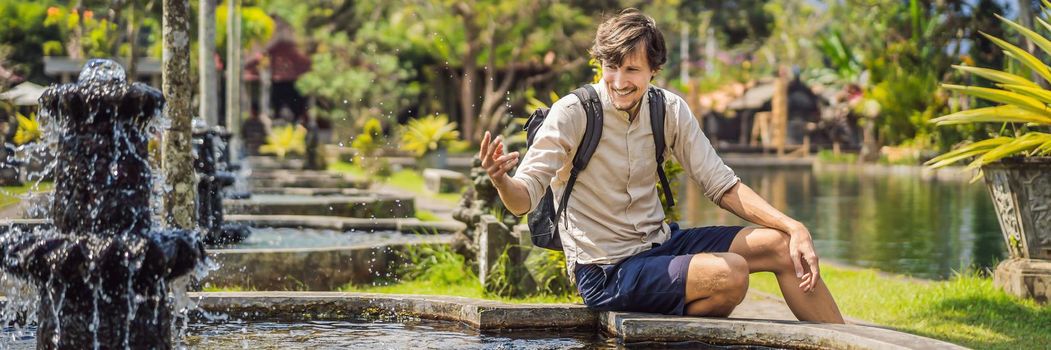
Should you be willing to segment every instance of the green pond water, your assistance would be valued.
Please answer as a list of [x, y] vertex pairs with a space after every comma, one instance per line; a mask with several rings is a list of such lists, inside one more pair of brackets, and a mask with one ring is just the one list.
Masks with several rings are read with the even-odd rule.
[[[735, 170], [742, 180], [777, 208], [806, 225], [813, 235], [818, 253], [823, 261], [868, 268], [932, 279], [946, 279], [956, 271], [991, 268], [1006, 256], [1006, 250], [992, 203], [982, 182], [968, 183], [967, 179], [957, 180], [941, 180], [925, 179], [915, 169], [903, 171], [884, 171], [874, 174], [856, 169], [814, 170], [810, 168], [740, 168]], [[716, 225], [745, 225], [744, 221], [719, 208], [703, 197], [691, 182], [683, 178], [677, 206], [684, 227]]]

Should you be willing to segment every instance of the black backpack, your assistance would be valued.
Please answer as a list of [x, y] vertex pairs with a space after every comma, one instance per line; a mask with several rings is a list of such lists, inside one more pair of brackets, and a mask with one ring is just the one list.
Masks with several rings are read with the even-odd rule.
[[[558, 217], [562, 215], [568, 203], [568, 200], [579, 173], [585, 169], [596, 149], [602, 134], [603, 118], [601, 102], [593, 86], [586, 85], [571, 92], [581, 101], [587, 117], [587, 127], [573, 159], [570, 175], [556, 213], [555, 209], [552, 189], [548, 186], [536, 209], [528, 215], [528, 225], [531, 235], [531, 241], [536, 246], [554, 250], [563, 250], [557, 225]], [[663, 128], [665, 116], [664, 97], [657, 89], [651, 87], [648, 91], [651, 122], [656, 150], [657, 170], [668, 205], [674, 207], [674, 201], [668, 181], [663, 168], [665, 144], [665, 136]], [[532, 146], [536, 134], [549, 112], [549, 108], [539, 108], [528, 117], [525, 128], [527, 136], [527, 148]]]

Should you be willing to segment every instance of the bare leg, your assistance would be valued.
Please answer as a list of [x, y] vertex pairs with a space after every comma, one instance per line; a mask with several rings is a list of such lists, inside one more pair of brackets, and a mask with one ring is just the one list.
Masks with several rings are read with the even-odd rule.
[[748, 265], [744, 258], [737, 254], [729, 253], [695, 254], [691, 260], [687, 276], [685, 297], [686, 301], [685, 314], [693, 316], [708, 316], [727, 317], [739, 303], [743, 300], [748, 287]]
[[819, 279], [813, 291], [805, 294], [798, 285], [802, 282], [795, 274], [795, 270], [790, 256], [788, 235], [778, 230], [760, 227], [750, 227], [744, 229], [736, 236], [731, 245], [730, 252], [741, 255], [746, 260], [751, 273], [760, 272], [774, 272], [786, 302], [793, 313], [799, 320], [826, 323], [844, 323], [843, 318], [830, 292], [823, 281]]

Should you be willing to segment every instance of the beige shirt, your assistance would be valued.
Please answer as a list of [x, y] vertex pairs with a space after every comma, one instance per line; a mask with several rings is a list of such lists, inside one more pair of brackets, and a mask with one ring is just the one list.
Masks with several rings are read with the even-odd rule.
[[[612, 264], [651, 248], [653, 243], [663, 243], [669, 238], [670, 228], [664, 223], [665, 215], [658, 196], [656, 185], [659, 180], [648, 103], [648, 94], [644, 94], [638, 116], [629, 122], [627, 112], [619, 111], [613, 106], [604, 84], [593, 84], [600, 97], [604, 113], [603, 133], [599, 144], [586, 169], [579, 174], [568, 204], [567, 215], [559, 218], [559, 231], [570, 271], [576, 263]], [[568, 179], [573, 157], [586, 127], [586, 115], [578, 98], [568, 93], [553, 105], [513, 178], [525, 181], [533, 211], [550, 183], [557, 207]], [[663, 89], [657, 89], [665, 95], [666, 117], [664, 128], [667, 146], [665, 158], [672, 154], [696, 183], [700, 185], [705, 196], [715, 202], [740, 179], [719, 158], [683, 99]]]

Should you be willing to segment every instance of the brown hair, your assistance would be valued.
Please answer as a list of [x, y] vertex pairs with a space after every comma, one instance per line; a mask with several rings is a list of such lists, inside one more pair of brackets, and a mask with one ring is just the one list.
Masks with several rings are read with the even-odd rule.
[[599, 25], [593, 46], [588, 50], [592, 57], [605, 64], [620, 65], [626, 56], [632, 53], [639, 43], [645, 44], [647, 59], [651, 69], [657, 71], [667, 60], [667, 53], [666, 44], [662, 33], [657, 27], [653, 19], [634, 8], [623, 9], [617, 16], [608, 19]]

